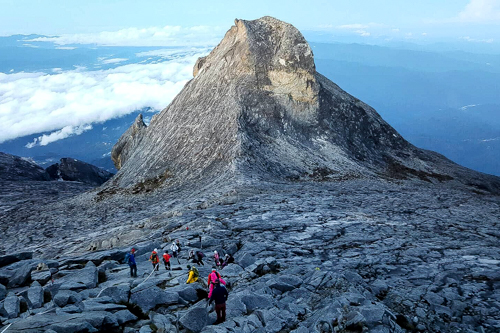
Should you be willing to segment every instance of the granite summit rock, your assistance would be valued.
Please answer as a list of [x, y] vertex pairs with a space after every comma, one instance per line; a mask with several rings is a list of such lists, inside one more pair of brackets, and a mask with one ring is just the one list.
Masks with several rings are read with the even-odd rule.
[[336, 180], [358, 178], [414, 178], [432, 182], [455, 181], [487, 191], [500, 192], [500, 180], [459, 166], [439, 154], [414, 147], [381, 118], [374, 109], [344, 91], [324, 76], [316, 72], [313, 53], [303, 35], [291, 25], [271, 17], [264, 17], [253, 21], [237, 20], [217, 47], [208, 55], [198, 60], [193, 70], [194, 76], [172, 102], [145, 127], [140, 116], [113, 149], [113, 159], [119, 171], [113, 181], [107, 184], [107, 188], [127, 188], [134, 193], [152, 190], [161, 186], [180, 185], [201, 179], [210, 180], [218, 178], [246, 181], [252, 179], [312, 180]]

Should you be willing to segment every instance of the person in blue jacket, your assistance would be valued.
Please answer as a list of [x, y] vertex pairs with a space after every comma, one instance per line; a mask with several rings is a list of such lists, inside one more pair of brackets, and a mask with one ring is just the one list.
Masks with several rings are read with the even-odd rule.
[[209, 300], [209, 306], [214, 300], [215, 304], [215, 308], [217, 316], [216, 324], [219, 324], [225, 322], [226, 316], [226, 302], [228, 297], [228, 293], [226, 287], [221, 284], [218, 278], [215, 282], [215, 287]]
[[130, 273], [131, 277], [137, 277], [137, 266], [135, 258], [135, 251], [136, 251], [133, 247], [127, 257], [127, 263], [129, 264], [130, 268]]

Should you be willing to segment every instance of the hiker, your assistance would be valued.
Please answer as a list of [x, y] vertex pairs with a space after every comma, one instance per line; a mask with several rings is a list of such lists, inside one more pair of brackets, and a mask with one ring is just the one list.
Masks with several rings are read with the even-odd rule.
[[222, 264], [222, 268], [226, 267], [228, 264], [233, 263], [234, 263], [234, 259], [230, 254], [226, 254], [224, 258], [224, 260]]
[[226, 302], [228, 297], [228, 293], [226, 288], [220, 284], [219, 278], [213, 282], [215, 287], [209, 300], [209, 306], [213, 300], [215, 303], [215, 310], [217, 315], [217, 319], [215, 324], [219, 324], [225, 322], [226, 312]]
[[212, 292], [214, 288], [214, 281], [219, 280], [219, 282], [225, 286], [226, 284], [225, 280], [223, 279], [222, 278], [220, 274], [216, 271], [216, 267], [212, 267], [212, 272], [209, 274], [208, 279], [208, 286], [209, 290], [208, 297], [210, 299]]
[[198, 251], [196, 253], [198, 264], [200, 264], [204, 266], [203, 259], [205, 255], [202, 253], [204, 252]]
[[202, 260], [204, 256], [204, 254], [200, 251], [196, 251], [196, 253], [195, 254], [194, 250], [190, 250], [189, 255], [189, 260], [192, 260], [192, 262], [197, 264], [200, 265], [204, 265], [203, 261]]
[[218, 253], [215, 249], [214, 254], [214, 258], [215, 264], [216, 266], [220, 266], [220, 258]]
[[153, 265], [153, 269], [157, 271], [159, 271], [159, 260], [157, 251], [159, 251], [155, 248], [152, 252], [152, 253], [149, 259], [152, 263]]
[[137, 266], [135, 258], [135, 248], [132, 248], [130, 252], [126, 254], [125, 261], [130, 267], [130, 276], [133, 277], [137, 277]]
[[169, 255], [167, 250], [165, 250], [163, 256], [163, 260], [165, 267], [166, 270], [171, 270], [170, 261], [171, 256]]
[[178, 255], [180, 255], [181, 249], [181, 245], [179, 239], [176, 239], [176, 245], [178, 248]]
[[170, 248], [172, 252], [173, 257], [177, 259], [177, 260], [180, 265], [180, 262], [178, 258], [179, 248], [177, 244], [176, 246], [176, 242], [173, 242]]
[[199, 275], [199, 273], [196, 267], [192, 267], [189, 265], [187, 265], [188, 271], [189, 269], [189, 274], [188, 279], [186, 282], [186, 284], [188, 284], [192, 283], [197, 282]]

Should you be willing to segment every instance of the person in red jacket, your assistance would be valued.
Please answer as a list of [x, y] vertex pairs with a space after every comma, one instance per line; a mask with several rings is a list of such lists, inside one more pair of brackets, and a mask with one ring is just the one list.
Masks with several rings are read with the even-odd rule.
[[159, 269], [159, 260], [158, 256], [157, 249], [154, 249], [149, 259], [152, 263], [153, 267], [154, 270], [158, 271]]
[[166, 271], [167, 270], [171, 270], [170, 261], [171, 256], [169, 255], [167, 250], [166, 249], [163, 255], [163, 259]]

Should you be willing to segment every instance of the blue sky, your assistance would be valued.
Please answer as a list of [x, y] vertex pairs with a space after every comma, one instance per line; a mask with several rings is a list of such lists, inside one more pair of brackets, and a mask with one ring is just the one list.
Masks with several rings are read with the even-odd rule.
[[[208, 53], [234, 22], [234, 18], [253, 19], [268, 15], [292, 23], [308, 36], [328, 36], [328, 41], [334, 41], [382, 44], [393, 41], [403, 41], [423, 44], [443, 41], [466, 44], [475, 51], [482, 47], [500, 53], [500, 0], [422, 0], [418, 1], [398, 0], [353, 0], [349, 1], [303, 0], [292, 1], [274, 0], [233, 1], [219, 0], [207, 1], [125, 0], [0, 0], [0, 36], [19, 34], [40, 34], [48, 37], [18, 40], [20, 47], [14, 53], [23, 48], [44, 55], [43, 47], [51, 48], [55, 59], [79, 59], [80, 49], [98, 49], [94, 46], [135, 46], [125, 54], [118, 48], [109, 48], [109, 53], [69, 69], [56, 63], [53, 68], [41, 68], [30, 72], [23, 68], [10, 68], [0, 76], [0, 143], [18, 137], [45, 132], [52, 133], [37, 138], [32, 144], [44, 144], [86, 131], [93, 123], [105, 121], [148, 106], [158, 110], [166, 106], [192, 76], [192, 69], [197, 57]], [[26, 59], [38, 59], [35, 53], [24, 52], [11, 56], [14, 60], [21, 54], [32, 54]], [[136, 50], [136, 46], [157, 48]], [[174, 55], [172, 50], [170, 46], [177, 46]]]
[[270, 15], [291, 23], [303, 30], [316, 30], [332, 32], [338, 34], [351, 34], [371, 38], [381, 36], [398, 39], [451, 39], [467, 38], [471, 41], [494, 42], [500, 40], [500, 0], [422, 0], [418, 1], [400, 0], [362, 0], [340, 1], [325, 0], [291, 1], [278, 0], [228, 1], [224, 0], [204, 1], [199, 0], [185, 1], [150, 0], [146, 1], [128, 0], [78, 0], [0, 0], [0, 35], [25, 34], [34, 33], [52, 35], [97, 33], [104, 31], [115, 31], [131, 28], [159, 28], [167, 26], [193, 27], [198, 26], [210, 27], [215, 32], [225, 31], [232, 25], [234, 18], [253, 19], [266, 15]]

